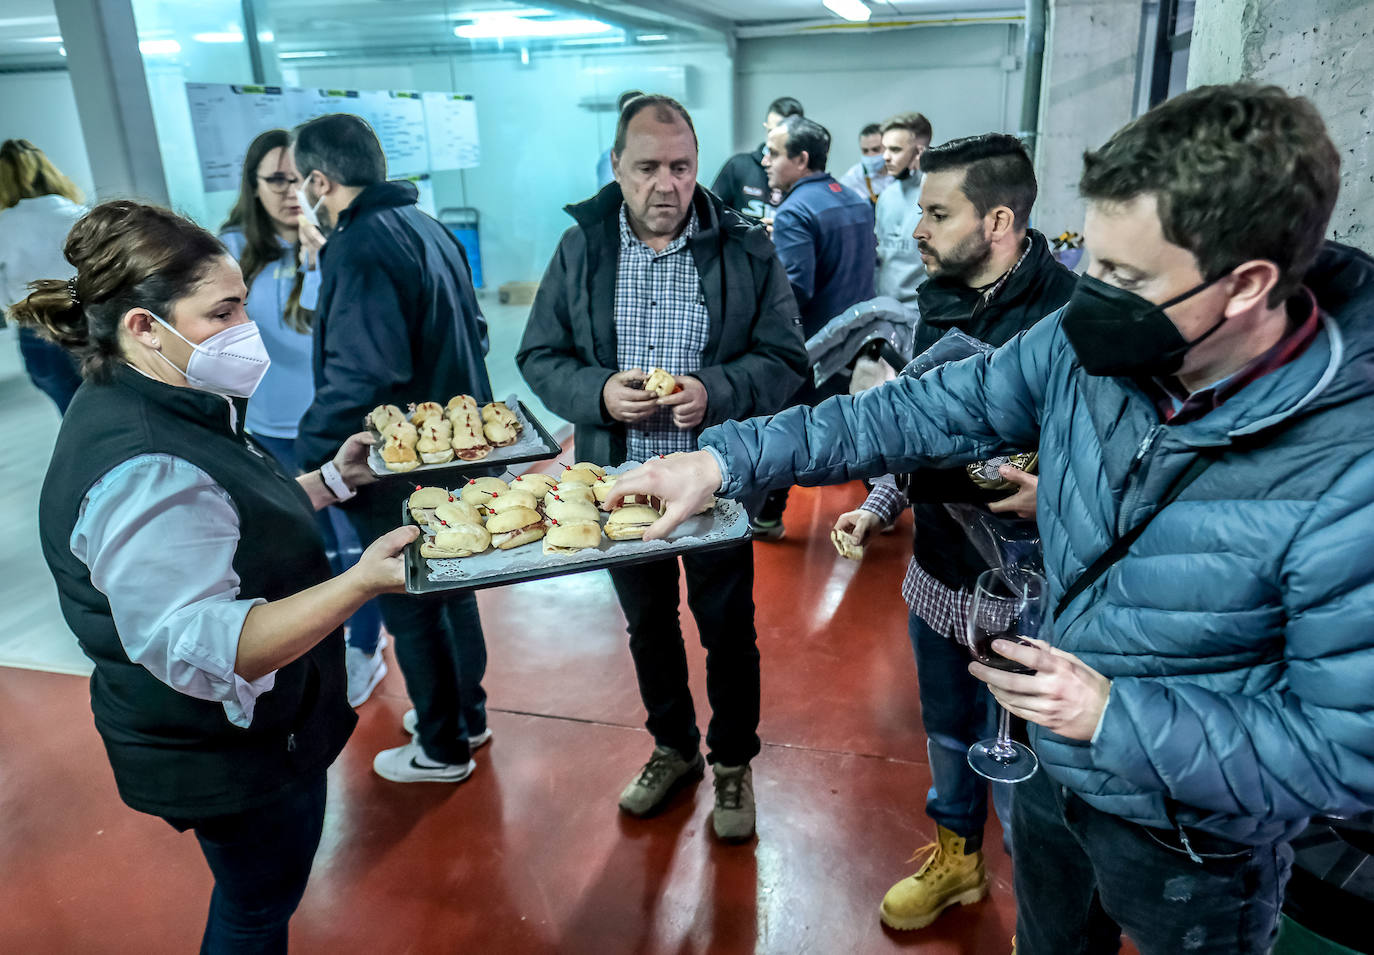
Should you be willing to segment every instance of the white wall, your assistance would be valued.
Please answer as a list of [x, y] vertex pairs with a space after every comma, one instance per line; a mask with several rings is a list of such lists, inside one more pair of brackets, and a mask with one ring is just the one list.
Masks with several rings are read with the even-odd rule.
[[474, 206], [480, 211], [483, 267], [486, 288], [510, 281], [540, 279], [563, 231], [572, 223], [562, 206], [588, 197], [595, 192], [595, 164], [600, 154], [612, 144], [615, 121], [614, 111], [590, 112], [576, 104], [598, 82], [609, 82], [593, 71], [611, 66], [629, 68], [688, 63], [688, 102], [701, 143], [701, 165], [706, 182], [731, 151], [732, 71], [724, 46], [659, 49], [651, 53], [537, 54], [523, 67], [516, 56], [431, 58], [420, 61], [345, 65], [334, 62], [283, 61], [283, 81], [288, 85], [359, 89], [451, 90], [476, 96], [482, 163], [477, 169], [434, 174], [436, 206]]
[[93, 180], [69, 76], [65, 71], [0, 74], [0, 139], [25, 138], [45, 152], [55, 165], [78, 185], [89, 200], [94, 198]]
[[[923, 113], [932, 123], [935, 143], [989, 131], [1017, 132], [1023, 81], [1022, 31], [1019, 25], [986, 25], [925, 27], [857, 34], [772, 37], [738, 41], [736, 59], [736, 151], [755, 148], [764, 138], [762, 123], [769, 102], [782, 95], [794, 96], [802, 102], [807, 115], [824, 125], [832, 135], [831, 173], [840, 174], [858, 159], [857, 134], [868, 122], [880, 122], [899, 112], [914, 110]], [[1007, 73], [1001, 61], [1008, 53], [1016, 56], [1017, 69]]]

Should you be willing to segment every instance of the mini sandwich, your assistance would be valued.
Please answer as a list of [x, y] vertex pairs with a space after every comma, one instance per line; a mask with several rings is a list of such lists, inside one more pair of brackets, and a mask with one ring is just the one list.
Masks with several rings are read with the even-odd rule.
[[431, 531], [435, 533], [447, 527], [455, 527], [461, 524], [471, 524], [482, 525], [483, 517], [480, 511], [471, 504], [450, 498], [433, 509], [430, 527], [438, 529]]
[[642, 386], [644, 390], [651, 392], [662, 398], [683, 390], [681, 386], [672, 375], [660, 368], [654, 368]]
[[605, 526], [605, 535], [612, 540], [624, 540], [641, 539], [648, 528], [662, 516], [657, 510], [646, 505], [629, 505], [618, 507], [610, 513]]
[[418, 427], [432, 419], [444, 417], [444, 409], [437, 402], [427, 401], [411, 406], [410, 422]]
[[547, 492], [544, 497], [544, 504], [546, 508], [554, 501], [577, 501], [595, 505], [592, 488], [588, 485], [572, 484], [561, 484]]
[[481, 513], [486, 514], [489, 506], [495, 496], [509, 491], [509, 486], [499, 479], [491, 477], [481, 477], [469, 481], [463, 488], [460, 494], [460, 500], [477, 508]]
[[489, 444], [494, 447], [505, 447], [515, 444], [518, 439], [518, 434], [515, 428], [505, 421], [493, 420], [484, 423], [483, 430], [485, 437]]
[[372, 410], [367, 417], [367, 426], [380, 434], [385, 434], [390, 426], [405, 420], [404, 415], [400, 408], [394, 405], [380, 405]]
[[442, 464], [453, 460], [454, 454], [450, 439], [446, 433], [433, 426], [433, 421], [426, 423], [423, 434], [419, 439], [416, 446], [416, 450], [423, 464]]
[[531, 491], [510, 489], [496, 494], [486, 506], [491, 513], [498, 514], [515, 508], [522, 507], [534, 510], [538, 508], [538, 500]]
[[504, 402], [492, 402], [482, 407], [481, 416], [484, 423], [499, 422], [507, 425], [514, 431], [519, 432], [523, 428], [518, 418]]
[[459, 413], [479, 413], [479, 407], [475, 398], [469, 395], [456, 395], [449, 399], [445, 407], [445, 412], [450, 418]]
[[831, 540], [838, 554], [843, 558], [856, 561], [861, 560], [864, 555], [864, 548], [857, 543], [849, 534], [843, 532], [837, 528], [833, 528], [831, 532]]
[[597, 547], [602, 539], [601, 527], [596, 520], [578, 521], [560, 522], [548, 528], [543, 539], [543, 554], [548, 555], [559, 555], [572, 554], [582, 550]]
[[602, 481], [598, 482], [592, 486], [593, 493], [597, 505], [604, 507], [612, 492], [617, 479], [616, 476], [605, 476]]
[[589, 520], [595, 522], [599, 520], [599, 512], [594, 505], [581, 501], [555, 500], [544, 505], [544, 513], [552, 522], [565, 523]]
[[591, 486], [604, 481], [604, 470], [594, 465], [579, 463], [565, 470], [559, 480], [559, 484], [580, 484]]
[[413, 447], [417, 444], [419, 436], [418, 428], [403, 419], [388, 426], [386, 430], [381, 433], [385, 439], [397, 438], [409, 447]]
[[447, 504], [450, 500], [449, 492], [445, 488], [417, 486], [415, 490], [410, 496], [408, 504], [411, 515], [417, 524], [423, 527], [430, 523], [433, 517], [435, 509], [442, 504]]
[[537, 511], [527, 508], [513, 508], [502, 513], [493, 515], [487, 521], [486, 530], [490, 533], [492, 544], [499, 549], [506, 550], [527, 544], [542, 538], [545, 533], [545, 526]]
[[380, 453], [386, 467], [393, 472], [407, 472], [419, 466], [420, 462], [415, 450], [414, 442], [406, 443], [397, 432], [393, 432], [392, 436], [387, 438]]
[[626, 494], [622, 500], [620, 506], [628, 506], [641, 505], [650, 507], [661, 514], [664, 509], [663, 503], [661, 499], [653, 495], [645, 494]]
[[470, 428], [465, 424], [455, 426], [450, 443], [454, 453], [462, 461], [476, 461], [486, 457], [491, 451], [491, 446], [480, 428]]
[[492, 539], [488, 530], [479, 525], [467, 524], [459, 524], [436, 534], [432, 540], [427, 540], [421, 544], [420, 552], [422, 557], [430, 559], [446, 559], [467, 557], [484, 552], [490, 544]]
[[557, 486], [556, 480], [548, 474], [535, 472], [528, 472], [513, 479], [510, 485], [513, 489], [521, 489], [528, 490], [535, 494], [537, 498], [541, 498], [550, 490]]

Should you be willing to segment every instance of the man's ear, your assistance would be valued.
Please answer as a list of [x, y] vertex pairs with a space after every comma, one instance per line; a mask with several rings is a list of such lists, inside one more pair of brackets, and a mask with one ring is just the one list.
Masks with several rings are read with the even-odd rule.
[[1245, 262], [1231, 272], [1233, 287], [1224, 312], [1228, 317], [1257, 307], [1263, 308], [1268, 306], [1268, 298], [1281, 276], [1281, 271], [1277, 264], [1268, 260], [1258, 259]]
[[1016, 231], [1015, 215], [1008, 206], [995, 206], [988, 214], [991, 219], [991, 240], [995, 241]]

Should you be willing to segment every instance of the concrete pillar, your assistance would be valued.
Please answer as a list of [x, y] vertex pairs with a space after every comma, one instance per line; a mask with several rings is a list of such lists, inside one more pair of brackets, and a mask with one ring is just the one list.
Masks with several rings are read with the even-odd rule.
[[67, 62], [96, 192], [98, 201], [127, 195], [160, 204], [168, 203], [168, 194], [132, 7], [130, 0], [55, 0], [55, 8], [67, 54]]
[[1342, 185], [1331, 227], [1331, 237], [1374, 254], [1374, 222], [1370, 222], [1374, 199], [1374, 57], [1374, 0], [1211, 0], [1197, 5], [1189, 56], [1188, 87], [1245, 80], [1276, 84], [1289, 92], [1309, 98], [1321, 113], [1342, 158]]
[[1133, 117], [1142, 19], [1140, 0], [1054, 0], [1051, 7], [1042, 83], [1040, 132], [1035, 155], [1040, 194], [1032, 217], [1035, 226], [1052, 237], [1067, 229], [1081, 231], [1084, 211], [1077, 192], [1084, 150], [1100, 146], [1109, 136]]

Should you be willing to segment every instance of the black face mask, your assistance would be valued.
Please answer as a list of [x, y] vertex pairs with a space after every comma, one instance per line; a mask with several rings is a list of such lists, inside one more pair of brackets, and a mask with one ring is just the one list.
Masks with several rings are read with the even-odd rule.
[[1177, 372], [1188, 352], [1216, 332], [1227, 319], [1223, 314], [1212, 327], [1191, 342], [1184, 339], [1164, 310], [1197, 294], [1225, 276], [1208, 280], [1163, 303], [1156, 304], [1132, 292], [1118, 288], [1088, 275], [1082, 275], [1062, 315], [1063, 330], [1086, 372], [1102, 376], [1167, 376]]

